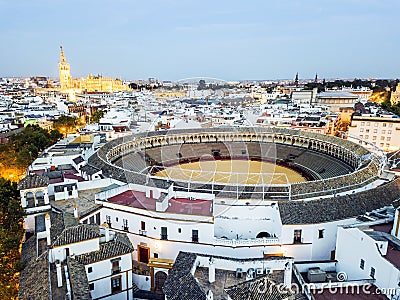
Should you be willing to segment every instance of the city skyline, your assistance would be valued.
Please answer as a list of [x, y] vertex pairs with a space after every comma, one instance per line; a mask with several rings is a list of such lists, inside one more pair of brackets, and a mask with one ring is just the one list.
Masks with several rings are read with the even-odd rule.
[[275, 1], [244, 3], [237, 1], [202, 2], [160, 1], [133, 2], [129, 1], [120, 1], [109, 3], [102, 1], [69, 2], [63, 1], [52, 2], [43, 0], [35, 2], [23, 1], [14, 2], [0, 1], [0, 38], [7, 43], [0, 50], [1, 58], [0, 77], [46, 76], [58, 78], [59, 45], [63, 46], [68, 60], [71, 64], [72, 77], [85, 77], [88, 73], [133, 80], [154, 77], [164, 80], [177, 80], [183, 78], [203, 76], [228, 80], [293, 78], [298, 71], [300, 78], [314, 78], [316, 72], [320, 78], [397, 78], [400, 69], [397, 63], [398, 33], [392, 29], [400, 6], [398, 1], [355, 0], [347, 1], [310, 1], [303, 3], [292, 1], [279, 2]]

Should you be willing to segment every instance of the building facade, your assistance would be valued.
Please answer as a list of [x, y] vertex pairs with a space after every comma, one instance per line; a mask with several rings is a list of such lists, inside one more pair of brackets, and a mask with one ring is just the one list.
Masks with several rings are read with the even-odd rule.
[[128, 85], [124, 84], [121, 79], [115, 79], [104, 77], [101, 75], [94, 76], [92, 75], [87, 76], [89, 77], [76, 79], [72, 78], [70, 71], [70, 65], [71, 64], [67, 63], [63, 49], [61, 46], [60, 55], [60, 61], [58, 65], [60, 80], [60, 91], [65, 93], [78, 92], [78, 93], [85, 92], [106, 92], [129, 91], [131, 90]]

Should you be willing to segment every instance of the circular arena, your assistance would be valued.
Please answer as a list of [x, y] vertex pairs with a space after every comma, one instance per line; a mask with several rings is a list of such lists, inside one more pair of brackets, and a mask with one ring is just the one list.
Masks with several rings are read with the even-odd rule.
[[167, 189], [172, 185], [174, 189], [179, 191], [211, 193], [220, 198], [278, 200], [299, 200], [332, 196], [364, 187], [376, 180], [380, 174], [383, 163], [379, 157], [359, 145], [343, 139], [304, 131], [278, 128], [233, 128], [210, 128], [162, 131], [141, 133], [111, 141], [99, 149], [89, 160], [90, 165], [101, 169], [104, 175], [125, 182]]

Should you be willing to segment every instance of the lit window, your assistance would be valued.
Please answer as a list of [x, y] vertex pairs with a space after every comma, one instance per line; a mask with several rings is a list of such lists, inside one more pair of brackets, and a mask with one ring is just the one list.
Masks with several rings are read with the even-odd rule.
[[368, 139], [369, 137], [369, 135], [365, 135], [365, 139]]
[[373, 137], [374, 142], [377, 138], [377, 136], [373, 136]]
[[385, 140], [385, 136], [381, 136], [381, 140]]
[[386, 141], [387, 139], [387, 141], [391, 141], [391, 137], [387, 137]]

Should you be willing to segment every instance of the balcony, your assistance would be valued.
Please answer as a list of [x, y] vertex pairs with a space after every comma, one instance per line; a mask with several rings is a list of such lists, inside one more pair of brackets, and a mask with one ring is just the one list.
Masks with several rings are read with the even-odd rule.
[[192, 236], [192, 242], [197, 243], [199, 242], [199, 237], [197, 236]]
[[117, 274], [121, 272], [121, 267], [119, 266], [117, 267], [113, 267], [111, 270], [111, 275]]
[[217, 246], [220, 245], [225, 246], [229, 246], [234, 248], [238, 246], [260, 246], [278, 244], [279, 242], [279, 238], [275, 237], [270, 237], [272, 238], [259, 238], [249, 239], [237, 240], [233, 239], [215, 238], [213, 244]]
[[161, 240], [168, 240], [168, 236], [165, 234], [161, 234]]
[[139, 230], [139, 235], [143, 236], [147, 236], [147, 231], [145, 230]]
[[129, 227], [127, 226], [123, 226], [123, 231], [129, 232], [127, 231], [129, 231]]

